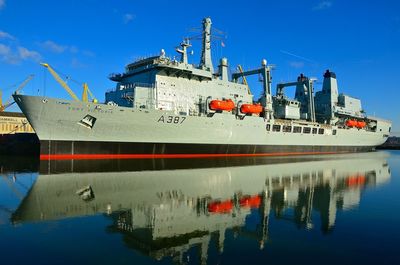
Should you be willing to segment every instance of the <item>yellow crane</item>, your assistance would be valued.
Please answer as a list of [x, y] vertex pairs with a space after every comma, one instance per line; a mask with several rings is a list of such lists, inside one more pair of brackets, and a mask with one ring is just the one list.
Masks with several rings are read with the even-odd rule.
[[[9, 107], [15, 103], [12, 99], [12, 96], [3, 106], [2, 99], [2, 92], [0, 89], [0, 112], [2, 112]], [[17, 88], [14, 92], [14, 94], [16, 94], [25, 87], [30, 80], [33, 79], [34, 75], [32, 74], [33, 75], [29, 75]]]
[[90, 95], [92, 102], [96, 103], [98, 102], [97, 100], [92, 93], [89, 88], [87, 84], [88, 83], [83, 83], [83, 89], [82, 100], [83, 102], [87, 102], [89, 101], [88, 97], [88, 93]]
[[60, 77], [50, 65], [46, 63], [39, 63], [43, 66], [48, 69], [48, 70], [59, 84], [63, 87], [74, 100], [79, 101], [80, 101], [79, 99], [66, 83]]
[[[48, 70], [53, 76], [56, 80], [69, 94], [74, 100], [79, 101], [81, 101], [79, 99], [72, 90], [67, 84], [68, 83], [64, 82], [54, 69], [47, 63], [41, 63], [41, 65], [48, 69]], [[92, 102], [97, 103], [97, 99], [94, 97], [87, 84], [88, 83], [84, 83], [83, 86], [82, 102], [88, 102], [88, 94], [90, 95]]]
[[247, 80], [246, 78], [243, 74], [243, 70], [241, 65], [237, 65], [239, 66], [237, 67], [239, 71], [242, 75], [243, 80], [243, 84], [247, 86], [248, 92], [250, 95], [251, 93], [248, 83], [247, 82]]

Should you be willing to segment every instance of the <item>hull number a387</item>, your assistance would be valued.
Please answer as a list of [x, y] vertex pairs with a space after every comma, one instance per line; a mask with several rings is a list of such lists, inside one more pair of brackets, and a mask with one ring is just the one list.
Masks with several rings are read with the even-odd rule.
[[162, 115], [158, 120], [158, 122], [164, 123], [177, 124], [182, 124], [186, 119], [186, 117], [176, 116], [166, 116]]

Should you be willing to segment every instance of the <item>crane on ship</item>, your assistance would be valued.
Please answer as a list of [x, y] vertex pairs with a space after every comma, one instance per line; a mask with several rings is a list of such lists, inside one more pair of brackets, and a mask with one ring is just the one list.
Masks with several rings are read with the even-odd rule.
[[[43, 66], [51, 73], [54, 78], [67, 92], [73, 99], [77, 101], [81, 101], [67, 84], [51, 66], [47, 63], [39, 63]], [[83, 88], [82, 101], [85, 102], [89, 102], [89, 96], [88, 98], [89, 94], [92, 102], [96, 103], [97, 101], [93, 94], [90, 90], [87, 84], [88, 83], [83, 83]]]
[[[11, 106], [15, 103], [12, 99], [12, 97], [9, 98], [3, 105], [2, 98], [2, 92], [0, 89], [0, 112], [4, 112], [5, 110], [6, 109]], [[33, 75], [29, 75], [17, 88], [14, 92], [14, 94], [16, 94], [21, 90], [33, 79], [34, 75], [32, 74]]]
[[96, 103], [98, 102], [96, 98], [95, 98], [93, 94], [90, 90], [87, 83], [83, 83], [83, 88], [82, 101], [85, 102], [89, 102], [89, 95], [90, 97], [92, 102]]
[[238, 65], [237, 67], [242, 76], [243, 84], [247, 86], [248, 92], [248, 94], [252, 94], [251, 93], [246, 77], [245, 77], [243, 69], [241, 65]]

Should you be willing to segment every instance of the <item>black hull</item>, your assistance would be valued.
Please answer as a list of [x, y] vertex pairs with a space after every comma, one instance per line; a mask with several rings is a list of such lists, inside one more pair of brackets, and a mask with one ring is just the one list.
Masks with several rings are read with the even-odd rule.
[[315, 154], [327, 154], [340, 153], [363, 152], [374, 150], [374, 146], [312, 146], [298, 145], [294, 146], [290, 145], [238, 145], [216, 144], [191, 144], [169, 143], [137, 143], [115, 142], [94, 142], [72, 141], [41, 141], [41, 148], [40, 152], [42, 160], [63, 159], [87, 159], [96, 158], [100, 159], [117, 158], [167, 158], [170, 156], [172, 158], [196, 157], [217, 156], [261, 156]]

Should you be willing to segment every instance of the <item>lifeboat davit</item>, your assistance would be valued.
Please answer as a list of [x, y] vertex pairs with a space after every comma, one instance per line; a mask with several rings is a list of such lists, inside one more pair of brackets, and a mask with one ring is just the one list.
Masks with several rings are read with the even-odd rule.
[[241, 112], [247, 114], [257, 114], [261, 113], [263, 109], [261, 105], [262, 104], [242, 104], [240, 108]]
[[261, 196], [257, 195], [253, 196], [246, 196], [242, 198], [241, 198], [239, 202], [241, 207], [250, 208], [259, 208], [259, 207], [261, 203]]
[[233, 201], [231, 200], [228, 200], [224, 201], [212, 202], [208, 204], [208, 211], [212, 213], [228, 213], [232, 211], [233, 207]]
[[347, 120], [346, 122], [346, 126], [351, 127], [357, 127], [358, 123], [356, 120]]
[[230, 99], [226, 100], [212, 100], [209, 105], [210, 109], [215, 110], [231, 111], [231, 110], [235, 108], [235, 106], [234, 102]]

